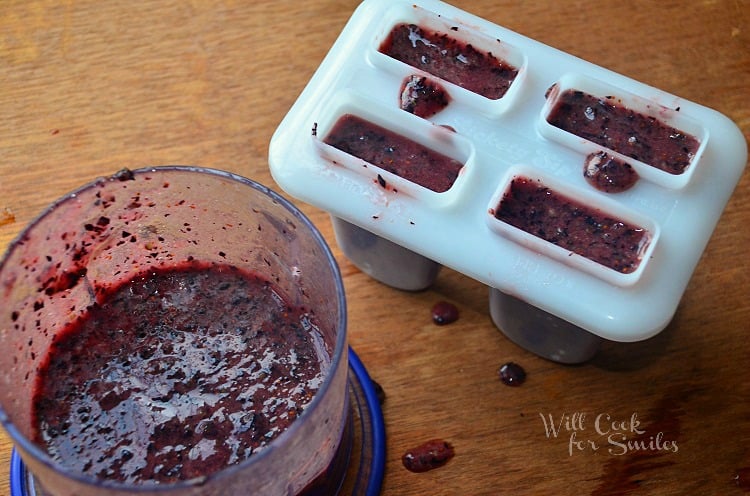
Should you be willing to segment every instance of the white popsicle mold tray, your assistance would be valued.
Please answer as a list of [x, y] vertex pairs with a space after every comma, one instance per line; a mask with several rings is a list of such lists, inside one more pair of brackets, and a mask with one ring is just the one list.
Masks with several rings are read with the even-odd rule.
[[[596, 335], [621, 342], [642, 340], [657, 334], [669, 323], [712, 232], [747, 163], [747, 144], [737, 126], [720, 113], [572, 56], [439, 1], [365, 0], [357, 9], [296, 102], [280, 124], [270, 143], [269, 160], [273, 177], [286, 192], [372, 234], [464, 274]], [[576, 89], [599, 97], [614, 96], [627, 108], [652, 117], [698, 139], [701, 144], [684, 173], [672, 174], [607, 150], [610, 155], [625, 159], [640, 176], [634, 187], [621, 193], [605, 193], [588, 184], [582, 174], [585, 156], [605, 148], [550, 125], [546, 119], [555, 98], [566, 89]], [[635, 272], [623, 274], [501, 222], [491, 214], [516, 176], [530, 177], [577, 201], [649, 231], [650, 241]], [[504, 97], [494, 101], [414, 68], [378, 51], [395, 24], [415, 24], [426, 30], [438, 31], [490, 53], [520, 69]], [[323, 143], [323, 139], [341, 116], [352, 113], [465, 164], [452, 188], [439, 194]], [[451, 97], [449, 105], [427, 120], [398, 108], [402, 82], [413, 73], [438, 81]]]

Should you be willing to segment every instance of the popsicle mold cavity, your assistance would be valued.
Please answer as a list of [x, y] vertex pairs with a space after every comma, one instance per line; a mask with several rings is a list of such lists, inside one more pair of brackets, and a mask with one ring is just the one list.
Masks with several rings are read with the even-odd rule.
[[448, 204], [456, 197], [473, 160], [473, 147], [469, 141], [448, 128], [437, 126], [423, 119], [395, 107], [381, 108], [377, 102], [351, 92], [341, 92], [329, 112], [320, 115], [321, 119], [314, 124], [313, 137], [320, 157], [335, 167], [344, 167], [362, 176], [381, 189], [395, 195], [406, 194], [428, 203], [439, 204]]
[[585, 190], [563, 192], [565, 187], [548, 178], [540, 179], [530, 170], [519, 168], [509, 174], [506, 184], [498, 190], [490, 204], [488, 222], [490, 228], [518, 243], [617, 285], [628, 286], [635, 284], [642, 273], [658, 238], [659, 228], [647, 218], [625, 210], [618, 204], [590, 194]]
[[[352, 114], [348, 114], [341, 117], [324, 139], [325, 143], [389, 172], [438, 193], [443, 193], [453, 186], [463, 166], [459, 161], [437, 152], [419, 143]], [[384, 188], [387, 184], [382, 175], [378, 177], [378, 183]]]
[[[401, 23], [393, 27], [385, 41], [381, 44], [379, 51], [395, 59], [457, 85], [491, 100], [497, 100], [503, 97], [510, 87], [519, 72], [517, 68], [496, 57], [489, 51], [481, 51], [469, 43], [465, 43], [445, 33], [424, 28], [416, 24]], [[452, 27], [452, 31], [458, 31], [458, 27]]]
[[[714, 228], [747, 162], [747, 144], [737, 126], [718, 112], [572, 56], [437, 0], [366, 0], [360, 4], [305, 89], [280, 124], [270, 143], [269, 162], [274, 179], [288, 194], [329, 212], [343, 253], [367, 274], [393, 287], [410, 290], [427, 288], [443, 265], [489, 286], [491, 320], [516, 343], [551, 360], [569, 363], [590, 358], [601, 338], [629, 343], [656, 335], [669, 323]], [[413, 146], [448, 158], [450, 172], [439, 173], [434, 157], [417, 167], [395, 151]], [[493, 94], [480, 88], [497, 74], [504, 81]], [[364, 153], [357, 146], [382, 139], [383, 147]], [[439, 175], [441, 185], [430, 182]]]
[[542, 135], [585, 153], [596, 151], [611, 154], [630, 164], [644, 177], [666, 187], [679, 188], [687, 185], [708, 139], [707, 129], [683, 113], [678, 102], [673, 108], [639, 96], [608, 84], [576, 74], [566, 74], [548, 90], [540, 130]]
[[408, 78], [410, 73], [439, 79], [444, 83], [451, 98], [456, 98], [458, 105], [471, 107], [476, 111], [492, 115], [497, 115], [507, 110], [517, 98], [518, 89], [525, 74], [526, 59], [522, 51], [500, 38], [494, 38], [452, 18], [438, 15], [434, 12], [414, 4], [386, 2], [380, 24], [373, 31], [374, 35], [370, 47], [370, 58], [374, 65], [402, 78]]

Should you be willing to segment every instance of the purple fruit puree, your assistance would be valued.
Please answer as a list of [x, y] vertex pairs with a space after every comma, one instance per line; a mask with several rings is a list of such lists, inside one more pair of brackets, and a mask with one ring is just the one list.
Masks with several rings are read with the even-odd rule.
[[[439, 193], [447, 191], [454, 183], [463, 165], [458, 161], [430, 149], [409, 139], [351, 114], [340, 117], [330, 132], [325, 138], [323, 142], [412, 182]], [[380, 185], [386, 187], [385, 179], [379, 178]]]
[[[501, 60], [489, 52], [484, 52], [447, 34], [428, 31], [414, 24], [400, 24], [395, 26], [381, 45], [379, 51], [402, 62], [490, 99], [497, 100], [505, 95], [518, 73], [518, 69]], [[453, 27], [454, 32], [459, 32], [459, 27]]]
[[649, 241], [649, 235], [647, 231], [577, 202], [554, 191], [537, 181], [523, 177], [517, 177], [512, 180], [511, 184], [493, 213], [496, 218], [540, 238], [622, 273], [632, 273], [637, 269], [643, 252]]
[[626, 156], [674, 175], [682, 174], [689, 165], [700, 145], [696, 138], [679, 130], [665, 124], [654, 117], [639, 113], [623, 106], [615, 96], [598, 97], [576, 90], [566, 90], [560, 94], [547, 119], [550, 124], [554, 126]]
[[37, 430], [36, 440], [61, 464], [92, 476], [134, 483], [149, 481], [168, 483], [207, 475], [244, 460], [265, 447], [305, 410], [322, 381], [321, 364], [328, 361], [316, 328], [305, 309], [290, 307], [272, 283], [260, 276], [228, 265], [191, 264], [149, 271], [111, 289], [81, 317], [57, 335], [39, 371], [33, 402], [33, 416]]

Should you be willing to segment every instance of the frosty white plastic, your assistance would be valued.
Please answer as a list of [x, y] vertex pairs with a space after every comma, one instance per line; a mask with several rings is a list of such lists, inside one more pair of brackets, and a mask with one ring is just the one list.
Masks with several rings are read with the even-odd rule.
[[[365, 0], [356, 11], [308, 84], [277, 129], [270, 144], [269, 161], [273, 177], [287, 193], [329, 212], [333, 217], [388, 241], [383, 246], [372, 242], [369, 255], [360, 250], [354, 262], [373, 277], [393, 285], [390, 275], [431, 263], [455, 269], [528, 306], [537, 334], [558, 333], [563, 326], [578, 331], [551, 354], [534, 339], [518, 340], [519, 327], [513, 332], [520, 345], [555, 361], [582, 361], [592, 355], [591, 336], [626, 342], [646, 339], [660, 332], [669, 323], [725, 205], [741, 175], [747, 160], [747, 143], [736, 125], [720, 113], [572, 56], [439, 1]], [[613, 194], [597, 191], [585, 181], [582, 172], [586, 154], [602, 148], [551, 126], [545, 118], [559, 91], [569, 88], [615, 95], [634, 110], [654, 116], [698, 138], [701, 146], [682, 175], [671, 175], [646, 164], [631, 162], [641, 178], [629, 191]], [[651, 244], [635, 274], [624, 275], [579, 257], [561, 257], [559, 247], [525, 242], [498, 224], [490, 213], [515, 170], [527, 171], [571, 196], [582, 195], [591, 207], [632, 219], [651, 232]], [[426, 121], [398, 108], [400, 87], [406, 76], [425, 73], [378, 51], [393, 26], [409, 22], [473, 44], [515, 65], [520, 73], [500, 100], [490, 100], [446, 81], [441, 83], [451, 98], [449, 105]], [[385, 187], [375, 178], [386, 171], [335, 150], [322, 142], [339, 116], [353, 112], [462, 161], [465, 165], [452, 189], [438, 194], [391, 174]], [[510, 324], [499, 316], [512, 311], [522, 316], [522, 306], [493, 304], [491, 312], [500, 330], [510, 333]], [[336, 229], [338, 239], [348, 255], [357, 229]], [[403, 247], [403, 254], [391, 249], [385, 254], [377, 246]], [[430, 285], [427, 277], [417, 277], [420, 286]], [[545, 319], [534, 318], [536, 310], [544, 313]]]

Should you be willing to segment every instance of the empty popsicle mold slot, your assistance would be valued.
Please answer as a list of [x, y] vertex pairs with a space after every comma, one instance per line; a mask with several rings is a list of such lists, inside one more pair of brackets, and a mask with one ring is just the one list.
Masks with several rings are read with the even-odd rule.
[[505, 111], [514, 101], [526, 68], [526, 57], [520, 50], [500, 40], [457, 20], [444, 17], [414, 5], [397, 5], [385, 12], [383, 19], [375, 33], [371, 59], [373, 64], [392, 73], [403, 80], [411, 74], [428, 75], [443, 82], [451, 97], [457, 104], [469, 106], [485, 114], [496, 115]]
[[658, 238], [658, 226], [651, 220], [624, 209], [621, 205], [582, 191], [576, 191], [549, 178], [542, 179], [531, 169], [517, 167], [510, 171], [506, 179], [494, 195], [489, 207], [488, 223], [491, 229], [528, 248], [551, 257], [617, 285], [628, 286], [636, 283], [647, 264]]
[[404, 193], [425, 201], [441, 204], [448, 203], [454, 199], [471, 166], [474, 150], [470, 142], [453, 131], [394, 108], [386, 108], [359, 95], [345, 91], [336, 98], [337, 103], [318, 120], [315, 134], [317, 147], [324, 158], [367, 177], [381, 188], [396, 194]]
[[688, 183], [708, 139], [707, 129], [680, 111], [679, 98], [654, 91], [655, 100], [649, 100], [596, 80], [572, 74], [562, 77], [549, 91], [540, 121], [540, 133], [546, 137], [586, 154], [598, 151], [605, 151], [629, 163], [641, 177], [666, 187], [680, 188]]

